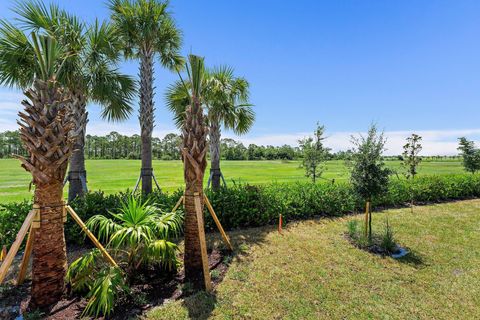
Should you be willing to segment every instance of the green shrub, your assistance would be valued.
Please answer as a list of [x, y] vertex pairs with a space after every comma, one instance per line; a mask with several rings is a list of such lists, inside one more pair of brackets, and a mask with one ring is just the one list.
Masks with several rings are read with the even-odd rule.
[[[301, 183], [275, 183], [264, 185], [234, 184], [215, 193], [209, 190], [206, 192], [224, 228], [231, 229], [254, 227], [277, 223], [278, 215], [282, 214], [285, 221], [311, 218], [317, 216], [337, 216], [354, 212], [364, 212], [364, 203], [355, 194], [347, 182], [333, 184], [329, 183]], [[414, 179], [404, 179], [390, 178], [389, 191], [385, 195], [372, 199], [372, 206], [385, 208], [409, 205], [413, 193], [413, 199], [417, 204], [480, 197], [480, 175], [461, 175], [431, 176], [420, 176]], [[116, 211], [121, 203], [130, 193], [107, 195], [102, 192], [90, 192], [83, 198], [77, 199], [70, 204], [84, 221], [97, 214], [106, 214], [110, 211]], [[0, 207], [0, 244], [11, 245], [23, 221], [31, 207], [31, 201], [6, 204]], [[183, 193], [182, 189], [171, 193], [155, 192], [148, 196], [149, 201], [164, 211], [170, 211]], [[81, 244], [89, 241], [70, 217], [65, 227], [67, 243]], [[205, 211], [205, 225], [208, 230], [216, 230], [215, 224], [209, 213]]]
[[22, 225], [28, 213], [32, 208], [32, 203], [26, 200], [21, 202], [15, 203], [11, 203], [0, 205], [0, 250], [4, 245], [9, 246], [15, 241], [16, 236]]

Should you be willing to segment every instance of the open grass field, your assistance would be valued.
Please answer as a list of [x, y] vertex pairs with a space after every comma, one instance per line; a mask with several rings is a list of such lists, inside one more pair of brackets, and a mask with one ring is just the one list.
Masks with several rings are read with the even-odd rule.
[[400, 209], [374, 213], [373, 228], [379, 230], [387, 217], [394, 229], [398, 243], [409, 248], [413, 254], [402, 260], [380, 257], [353, 247], [345, 238], [346, 222], [351, 219], [362, 219], [362, 216], [304, 221], [288, 225], [283, 236], [278, 234], [274, 227], [268, 227], [231, 232], [236, 248], [240, 248], [243, 253], [235, 257], [223, 281], [212, 296], [202, 293], [158, 307], [147, 314], [146, 318], [150, 320], [171, 319], [382, 319], [480, 319], [480, 253], [478, 246], [480, 239], [480, 199], [445, 204], [417, 207], [412, 214], [409, 209]]
[[[307, 181], [299, 161], [222, 161], [222, 169], [228, 184], [233, 180], [257, 184], [273, 182], [284, 182]], [[133, 188], [138, 178], [140, 165], [140, 160], [87, 160], [88, 181], [90, 190], [103, 190], [108, 194]], [[19, 161], [14, 159], [0, 159], [0, 203], [15, 201], [30, 198], [33, 193], [29, 193], [28, 188], [31, 178], [30, 174], [20, 167]], [[183, 166], [181, 161], [157, 161], [153, 162], [156, 177], [163, 190], [171, 191], [183, 186]], [[464, 172], [460, 161], [426, 161], [421, 164], [419, 172], [424, 175], [431, 174], [456, 174]], [[330, 161], [327, 165], [323, 178], [330, 180], [335, 179], [339, 181], [348, 179], [348, 171], [343, 161]], [[400, 163], [396, 161], [387, 161], [388, 165], [395, 169], [399, 169]], [[204, 180], [209, 180], [207, 175]]]

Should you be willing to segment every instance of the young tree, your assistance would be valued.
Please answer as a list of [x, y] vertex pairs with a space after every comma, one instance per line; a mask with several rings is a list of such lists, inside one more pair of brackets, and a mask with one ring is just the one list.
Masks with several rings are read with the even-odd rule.
[[328, 149], [324, 147], [323, 142], [326, 138], [324, 136], [325, 127], [317, 123], [317, 128], [314, 134], [314, 138], [310, 137], [304, 139], [299, 141], [300, 147], [302, 151], [303, 155], [303, 160], [302, 164], [305, 169], [305, 173], [307, 177], [311, 178], [314, 184], [318, 178], [320, 178], [325, 169], [324, 163], [327, 159]]
[[372, 235], [372, 220], [370, 206], [372, 198], [380, 196], [388, 191], [389, 176], [392, 171], [386, 167], [382, 157], [385, 147], [386, 140], [382, 131], [379, 135], [376, 125], [372, 125], [369, 130], [367, 136], [360, 135], [358, 138], [352, 136], [352, 142], [354, 146], [351, 163], [351, 175], [350, 180], [353, 188], [357, 195], [366, 201], [365, 226], [365, 234], [371, 241]]
[[480, 150], [476, 148], [474, 142], [466, 139], [467, 138], [463, 137], [459, 139], [459, 145], [458, 149], [461, 153], [463, 160], [463, 164], [464, 168], [467, 172], [471, 172], [473, 174], [480, 170]]
[[405, 175], [407, 179], [414, 179], [418, 172], [418, 167], [422, 160], [419, 154], [422, 150], [422, 144], [421, 146], [422, 137], [416, 134], [412, 134], [411, 136], [406, 139], [406, 143], [403, 147], [402, 159], [403, 157], [402, 165], [405, 169]]
[[[407, 179], [414, 179], [418, 172], [418, 167], [422, 160], [422, 159], [419, 155], [422, 149], [421, 140], [422, 142], [422, 137], [416, 134], [412, 134], [409, 138], [408, 136], [406, 143], [403, 147], [402, 160], [403, 158], [402, 165], [406, 171], [404, 173]], [[414, 200], [413, 197], [413, 186], [411, 186], [411, 209], [413, 213]]]
[[182, 38], [181, 34], [168, 10], [168, 2], [161, 2], [157, 0], [110, 0], [111, 18], [123, 41], [124, 47], [123, 51], [126, 57], [140, 60], [140, 87], [139, 92], [140, 100], [139, 119], [141, 130], [141, 138], [142, 144], [141, 152], [142, 166], [141, 170], [142, 192], [148, 194], [152, 192], [152, 180], [153, 176], [152, 159], [152, 134], [154, 126], [154, 90], [153, 86], [154, 74], [154, 58], [158, 55], [161, 65], [173, 71], [177, 71], [183, 64], [183, 60], [178, 52], [181, 46]]

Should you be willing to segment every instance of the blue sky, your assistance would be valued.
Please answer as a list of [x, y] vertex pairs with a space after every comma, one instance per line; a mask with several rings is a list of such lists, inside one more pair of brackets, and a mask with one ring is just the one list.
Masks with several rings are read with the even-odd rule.
[[[371, 122], [375, 122], [387, 132], [389, 153], [398, 153], [406, 135], [414, 131], [424, 135], [425, 154], [456, 154], [456, 138], [462, 135], [480, 141], [480, 18], [480, 1], [473, 0], [427, 1], [370, 1], [366, 0], [294, 1], [189, 1], [171, 0], [171, 9], [178, 24], [184, 33], [184, 54], [192, 52], [206, 57], [206, 65], [228, 64], [235, 68], [237, 74], [247, 78], [251, 85], [251, 100], [255, 105], [257, 120], [250, 133], [240, 139], [246, 143], [278, 144], [293, 143], [312, 132], [317, 121], [327, 126], [328, 144], [336, 150], [349, 148], [349, 135], [365, 131]], [[171, 116], [164, 106], [163, 95], [165, 87], [177, 77], [156, 66], [156, 136], [175, 131]], [[58, 0], [59, 4], [91, 22], [94, 18], [108, 19], [108, 12], [104, 1], [88, 0]], [[14, 90], [0, 87], [0, 131], [13, 128], [21, 94]], [[130, 134], [138, 131], [137, 114], [123, 124], [108, 124], [99, 119], [99, 107], [93, 105], [88, 108], [90, 113], [89, 133], [103, 133], [113, 130]], [[0, 4], [0, 17], [10, 20], [14, 17], [10, 10], [14, 1], [2, 0]], [[137, 75], [137, 62], [128, 62], [121, 67], [126, 73]]]

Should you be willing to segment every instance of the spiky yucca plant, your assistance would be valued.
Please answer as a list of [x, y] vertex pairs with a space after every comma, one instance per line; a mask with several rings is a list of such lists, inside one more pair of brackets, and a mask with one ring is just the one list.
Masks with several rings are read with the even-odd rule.
[[114, 256], [119, 256], [128, 273], [133, 274], [142, 264], [158, 264], [167, 269], [172, 269], [176, 267], [177, 263], [176, 252], [178, 247], [168, 239], [178, 236], [181, 230], [181, 225], [183, 218], [181, 211], [165, 213], [161, 213], [159, 209], [146, 201], [137, 200], [134, 196], [130, 196], [126, 202], [122, 203], [119, 213], [110, 213], [110, 216], [98, 215], [94, 216], [88, 220], [87, 225], [91, 230], [98, 232], [99, 239], [107, 244], [107, 248], [111, 249]]
[[122, 269], [114, 268], [106, 262], [98, 250], [94, 250], [86, 254], [72, 263], [68, 271], [67, 280], [72, 286], [73, 290], [79, 292], [87, 292], [89, 302], [83, 313], [96, 316], [109, 314], [115, 306], [115, 301], [121, 296], [129, 292], [128, 283], [141, 272], [140, 266], [157, 266], [164, 270], [172, 270], [178, 266], [177, 254], [178, 246], [169, 240], [179, 235], [184, 216], [180, 211], [167, 213], [161, 213], [159, 209], [145, 201], [138, 200], [132, 196], [127, 201], [123, 202], [118, 213], [110, 213], [109, 216], [97, 215], [89, 219], [87, 226], [96, 233], [99, 239], [105, 243], [107, 249]]

